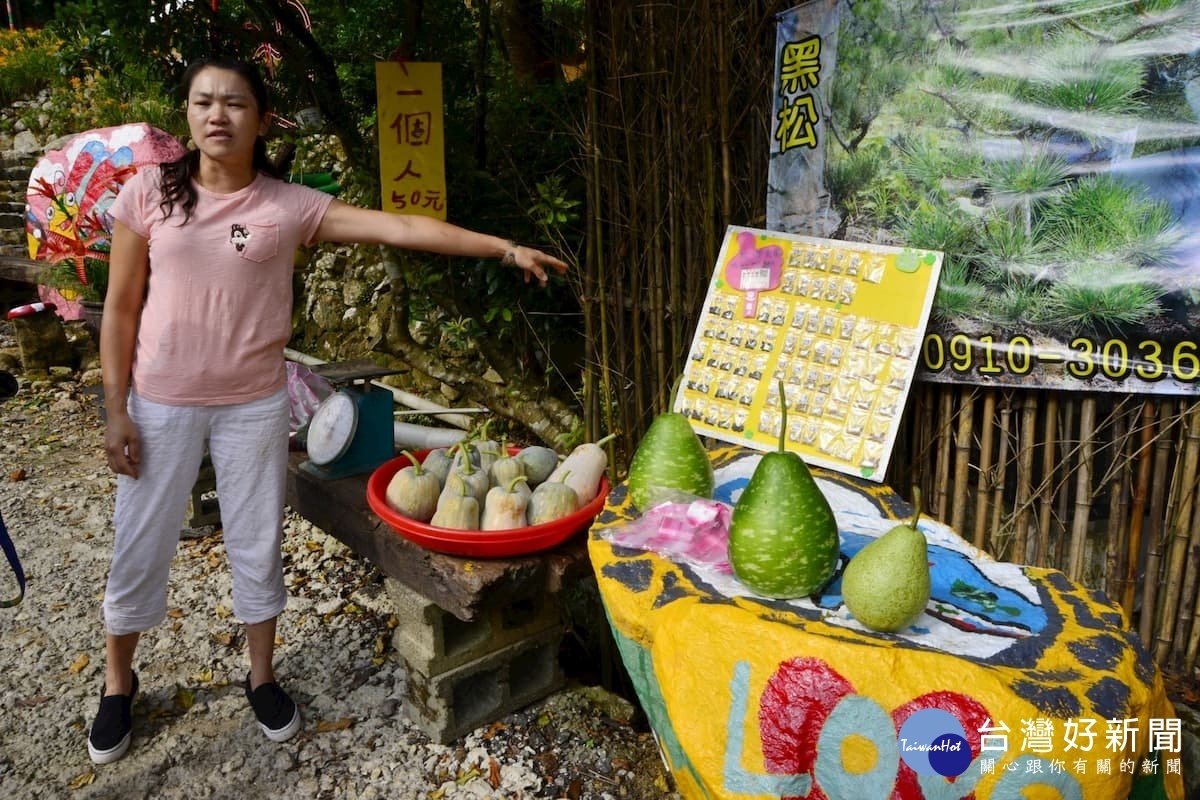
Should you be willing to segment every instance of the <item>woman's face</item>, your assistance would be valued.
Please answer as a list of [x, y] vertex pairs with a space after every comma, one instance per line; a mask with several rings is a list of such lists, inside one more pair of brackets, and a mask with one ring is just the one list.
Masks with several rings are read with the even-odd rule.
[[206, 67], [196, 74], [189, 88], [187, 103], [187, 118], [191, 137], [204, 156], [219, 161], [252, 161], [255, 139], [265, 131], [264, 119], [247, 82], [236, 72], [216, 67]]

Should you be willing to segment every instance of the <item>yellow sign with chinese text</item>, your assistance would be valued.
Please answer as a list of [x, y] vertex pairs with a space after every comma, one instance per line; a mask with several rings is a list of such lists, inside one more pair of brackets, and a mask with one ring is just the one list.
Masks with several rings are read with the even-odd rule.
[[376, 69], [382, 210], [446, 219], [446, 189], [444, 147], [443, 101], [440, 63], [392, 62], [377, 62]]
[[768, 452], [782, 445], [813, 464], [880, 482], [885, 475], [918, 359], [941, 268], [941, 252], [817, 238], [730, 225], [713, 274], [674, 409], [686, 416], [700, 435]]

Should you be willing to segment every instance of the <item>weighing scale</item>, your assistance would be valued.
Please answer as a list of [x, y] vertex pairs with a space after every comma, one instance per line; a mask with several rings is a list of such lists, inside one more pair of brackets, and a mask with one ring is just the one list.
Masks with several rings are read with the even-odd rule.
[[325, 364], [312, 367], [312, 371], [335, 386], [335, 391], [320, 404], [309, 421], [306, 441], [308, 458], [299, 465], [301, 469], [323, 479], [336, 479], [370, 472], [395, 456], [392, 392], [371, 384], [370, 379], [398, 372], [380, 367], [368, 360], [358, 361]]

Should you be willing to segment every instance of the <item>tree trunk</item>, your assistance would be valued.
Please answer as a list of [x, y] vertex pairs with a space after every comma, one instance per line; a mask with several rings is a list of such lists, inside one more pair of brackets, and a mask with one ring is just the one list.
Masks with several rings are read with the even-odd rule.
[[[393, 261], [388, 273], [395, 276], [391, 282], [392, 293], [378, 305], [388, 320], [381, 349], [401, 359], [412, 368], [483, 404], [495, 415], [516, 422], [534, 434], [542, 444], [564, 451], [580, 441], [582, 422], [575, 410], [548, 393], [545, 388], [522, 377], [522, 370], [503, 349], [484, 342], [477, 343], [478, 356], [455, 361], [414, 339], [410, 331], [409, 292], [403, 276], [403, 267]], [[497, 377], [489, 380], [489, 367]]]
[[502, 34], [508, 62], [519, 81], [531, 84], [544, 84], [558, 79], [557, 65], [551, 55], [542, 0], [491, 0], [492, 9]]

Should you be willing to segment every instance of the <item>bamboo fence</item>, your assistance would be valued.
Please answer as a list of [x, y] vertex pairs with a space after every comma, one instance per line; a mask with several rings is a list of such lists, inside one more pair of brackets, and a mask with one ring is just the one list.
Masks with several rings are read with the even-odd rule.
[[920, 486], [929, 512], [997, 559], [1061, 570], [1071, 579], [1107, 595], [1122, 606], [1157, 663], [1168, 673], [1187, 674], [1195, 667], [1200, 649], [1200, 509], [1195, 501], [1200, 481], [1200, 400], [1140, 395], [1076, 393], [1041, 389], [1006, 389], [927, 383], [914, 387], [886, 483], [895, 487]]

